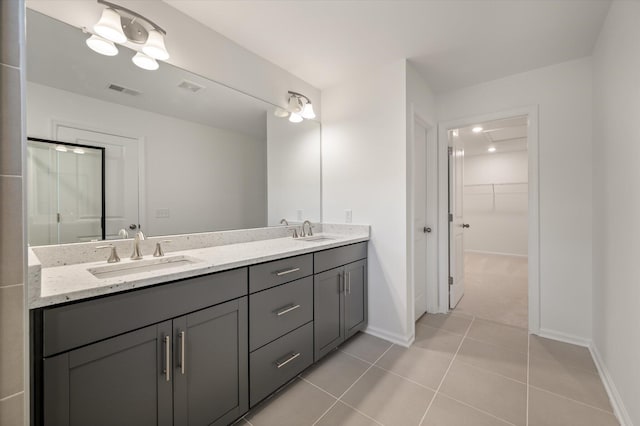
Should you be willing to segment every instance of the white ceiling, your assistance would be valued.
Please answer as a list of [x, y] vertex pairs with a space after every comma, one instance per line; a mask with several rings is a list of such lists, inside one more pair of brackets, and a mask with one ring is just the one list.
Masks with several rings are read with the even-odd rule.
[[[505, 119], [479, 123], [466, 127], [457, 130], [457, 136], [453, 133], [451, 137], [459, 137], [463, 142], [465, 156], [490, 155], [501, 153], [527, 151], [527, 127], [528, 125], [527, 116]], [[477, 133], [472, 130], [475, 127], [481, 127], [483, 130]], [[487, 151], [490, 146], [496, 148], [495, 152], [491, 153]]]
[[321, 89], [327, 88], [375, 67], [408, 57], [436, 92], [446, 91], [589, 55], [608, 11], [610, 0], [440, 0], [418, 1], [327, 1], [305, 0], [288, 1], [232, 0], [205, 1], [197, 0], [164, 0], [172, 6], [243, 46]]

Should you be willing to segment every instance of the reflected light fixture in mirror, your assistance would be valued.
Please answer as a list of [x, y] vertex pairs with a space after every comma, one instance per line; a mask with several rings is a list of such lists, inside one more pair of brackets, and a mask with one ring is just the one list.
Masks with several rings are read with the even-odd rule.
[[303, 121], [303, 119], [312, 119], [316, 117], [312, 104], [308, 97], [299, 93], [291, 91], [288, 91], [289, 98], [287, 104], [288, 111], [281, 108], [275, 108], [274, 114], [276, 117], [283, 118], [289, 117], [289, 121], [293, 123], [299, 123]]
[[118, 50], [114, 43], [124, 44], [132, 48], [138, 52], [132, 59], [133, 63], [144, 70], [155, 70], [160, 67], [156, 60], [165, 60], [169, 58], [169, 54], [165, 46], [164, 37], [167, 33], [156, 24], [147, 18], [131, 10], [103, 0], [97, 0], [99, 4], [106, 5], [99, 21], [94, 25], [93, 29], [96, 34], [92, 34], [85, 29], [83, 30], [91, 35], [86, 42], [88, 47], [100, 54], [111, 56], [117, 55]]

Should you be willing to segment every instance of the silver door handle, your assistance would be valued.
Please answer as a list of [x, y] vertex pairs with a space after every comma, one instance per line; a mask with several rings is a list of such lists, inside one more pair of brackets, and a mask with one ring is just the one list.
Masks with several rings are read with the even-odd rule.
[[165, 369], [166, 381], [169, 382], [170, 380], [170, 370], [171, 366], [170, 357], [171, 359], [170, 353], [171, 349], [170, 336], [166, 336], [164, 337], [165, 345]]
[[298, 352], [299, 353], [293, 353], [285, 360], [281, 362], [277, 361], [276, 363], [276, 367], [279, 369], [287, 364], [297, 358], [302, 354]]
[[295, 272], [300, 271], [300, 268], [292, 268], [294, 269], [290, 269], [281, 271], [277, 271], [274, 273], [278, 276], [281, 276], [289, 274]]
[[470, 225], [468, 224], [464, 224], [463, 222], [462, 227], [465, 228], [470, 228]]
[[433, 230], [429, 227], [424, 227], [423, 230], [424, 233], [431, 233], [432, 231]]
[[291, 305], [284, 308], [283, 309], [276, 312], [276, 315], [279, 316], [283, 315], [299, 308], [301, 308], [300, 307], [299, 303], [298, 305]]
[[351, 294], [350, 277], [350, 272], [347, 272], [347, 294]]
[[185, 366], [186, 362], [185, 353], [185, 331], [179, 331], [179, 336], [181, 344], [180, 361], [181, 374], [184, 375], [185, 373]]

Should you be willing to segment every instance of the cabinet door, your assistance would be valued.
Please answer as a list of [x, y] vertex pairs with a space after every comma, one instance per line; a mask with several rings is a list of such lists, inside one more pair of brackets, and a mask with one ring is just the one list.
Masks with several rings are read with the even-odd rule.
[[345, 266], [345, 284], [346, 288], [345, 295], [345, 338], [347, 339], [365, 327], [367, 322], [367, 309], [368, 305], [367, 298], [367, 264], [365, 259]]
[[167, 349], [165, 337], [171, 337], [171, 321], [165, 322], [144, 328], [58, 355], [44, 359], [44, 425], [111, 426], [151, 426], [172, 424], [172, 384], [165, 370], [170, 354]]
[[175, 378], [174, 397], [174, 425], [227, 425], [248, 410], [248, 349], [247, 298], [243, 297], [178, 318], [173, 320], [174, 340], [174, 374]]
[[338, 268], [329, 270], [314, 276], [314, 349], [315, 361], [317, 361], [336, 347], [344, 340], [344, 312], [343, 305], [344, 301], [343, 290], [343, 274], [344, 268]]

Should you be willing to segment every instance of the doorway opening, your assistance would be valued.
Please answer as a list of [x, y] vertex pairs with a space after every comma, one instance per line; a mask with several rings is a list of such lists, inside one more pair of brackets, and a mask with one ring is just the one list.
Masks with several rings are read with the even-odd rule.
[[475, 123], [462, 127], [448, 130], [449, 160], [449, 310], [522, 328], [528, 328], [528, 163], [528, 116], [517, 116]]

